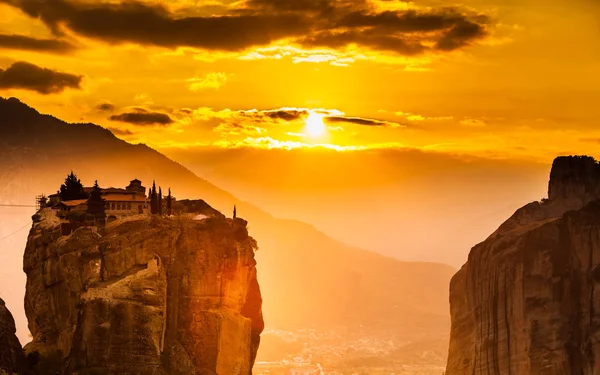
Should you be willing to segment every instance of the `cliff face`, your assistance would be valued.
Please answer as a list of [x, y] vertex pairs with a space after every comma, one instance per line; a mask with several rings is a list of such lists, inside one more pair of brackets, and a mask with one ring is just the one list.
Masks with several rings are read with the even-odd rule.
[[552, 168], [549, 187], [549, 199], [541, 203], [532, 203], [519, 210], [485, 241], [472, 249], [468, 261], [454, 277], [450, 287], [450, 297], [452, 325], [447, 375], [533, 374], [548, 375], [590, 375], [600, 373], [600, 200], [600, 177], [598, 165], [592, 158], [557, 158]]
[[44, 210], [37, 215], [29, 236], [24, 258], [24, 270], [27, 275], [25, 306], [33, 341], [24, 348], [28, 354], [38, 359], [37, 369], [53, 369], [52, 373], [88, 375], [129, 374], [250, 374], [263, 327], [260, 290], [258, 284], [254, 256], [255, 241], [248, 235], [245, 221], [217, 218], [198, 221], [181, 218], [172, 220], [153, 217], [111, 224], [104, 230], [93, 227], [79, 228], [69, 236], [61, 236], [59, 225], [51, 212]]
[[5, 303], [1, 298], [0, 301], [0, 374], [3, 370], [9, 374], [23, 371], [25, 362], [25, 357], [20, 343], [15, 334], [16, 332], [15, 323], [10, 311], [6, 308]]

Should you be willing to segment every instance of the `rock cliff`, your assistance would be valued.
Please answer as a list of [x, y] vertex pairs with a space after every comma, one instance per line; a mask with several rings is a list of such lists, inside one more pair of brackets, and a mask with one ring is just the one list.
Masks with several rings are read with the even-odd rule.
[[4, 371], [9, 374], [22, 372], [24, 370], [25, 358], [21, 345], [15, 334], [16, 332], [15, 323], [10, 311], [6, 308], [5, 303], [1, 298], [0, 301], [0, 373]]
[[45, 209], [34, 216], [34, 225], [30, 232], [24, 258], [24, 270], [27, 275], [25, 309], [33, 339], [25, 348], [29, 360], [41, 371], [56, 374], [100, 375], [119, 374], [163, 374], [167, 375], [200, 374], [250, 374], [264, 325], [261, 310], [262, 304], [254, 258], [256, 243], [248, 234], [245, 221], [240, 219], [210, 218], [199, 221], [181, 217], [175, 219], [141, 217], [128, 221], [111, 223], [105, 228], [81, 227], [68, 236], [61, 236], [60, 225], [51, 210]]
[[548, 375], [591, 375], [600, 373], [600, 200], [600, 166], [594, 159], [587, 157], [563, 157], [555, 159], [550, 176], [549, 199], [530, 204], [520, 209], [486, 240], [473, 248], [467, 262], [451, 281], [450, 296], [452, 326], [446, 375], [517, 375], [521, 374]]

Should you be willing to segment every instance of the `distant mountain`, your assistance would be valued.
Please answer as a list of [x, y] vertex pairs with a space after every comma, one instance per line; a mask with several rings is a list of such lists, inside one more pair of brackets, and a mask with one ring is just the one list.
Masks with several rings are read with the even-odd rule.
[[[433, 340], [447, 340], [449, 331], [448, 284], [454, 270], [448, 266], [432, 263], [406, 263], [346, 245], [327, 236], [309, 225], [295, 221], [277, 219], [249, 203], [237, 200], [234, 196], [192, 173], [181, 165], [143, 144], [133, 145], [116, 138], [110, 131], [93, 124], [69, 124], [48, 115], [43, 115], [14, 98], [0, 100], [0, 203], [33, 204], [35, 196], [42, 193], [50, 194], [56, 191], [68, 172], [74, 170], [87, 186], [97, 179], [102, 187], [124, 187], [134, 178], [139, 178], [148, 188], [154, 180], [165, 189], [170, 187], [177, 198], [202, 199], [228, 216], [232, 215], [233, 205], [237, 205], [238, 216], [248, 219], [250, 234], [257, 239], [260, 249], [257, 255], [259, 278], [264, 297], [264, 314], [268, 329], [288, 331], [311, 328], [321, 332], [334, 330], [347, 335], [364, 335], [394, 339], [405, 344]], [[2, 211], [0, 220], [25, 222], [12, 214]], [[24, 318], [11, 306], [18, 325], [23, 328]], [[0, 278], [0, 295], [6, 286], [6, 280]], [[26, 243], [15, 243], [21, 248], [14, 253], [21, 254]], [[446, 356], [443, 349], [439, 355]]]

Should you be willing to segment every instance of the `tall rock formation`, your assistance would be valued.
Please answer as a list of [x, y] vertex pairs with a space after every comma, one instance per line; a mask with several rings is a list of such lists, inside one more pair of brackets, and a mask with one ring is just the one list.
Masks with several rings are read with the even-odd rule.
[[447, 375], [591, 375], [600, 374], [600, 200], [600, 165], [594, 159], [587, 157], [559, 157], [554, 162], [550, 176], [548, 200], [532, 203], [520, 209], [486, 240], [473, 248], [467, 262], [451, 281], [450, 296], [452, 326]]
[[0, 301], [0, 374], [3, 371], [9, 374], [22, 372], [24, 368], [25, 358], [21, 345], [15, 334], [16, 332], [15, 323], [10, 311], [6, 308], [5, 303], [1, 298]]
[[197, 221], [190, 218], [168, 218], [150, 217], [109, 224], [106, 228], [81, 227], [68, 236], [61, 236], [60, 224], [50, 209], [44, 209], [34, 216], [34, 225], [30, 232], [24, 258], [24, 270], [27, 275], [25, 306], [33, 341], [26, 346], [29, 362], [37, 362], [37, 370], [57, 374], [102, 375], [121, 374], [175, 375], [202, 374], [234, 375], [251, 373], [263, 326], [260, 293], [254, 256], [256, 243], [248, 234], [245, 220], [217, 217]]

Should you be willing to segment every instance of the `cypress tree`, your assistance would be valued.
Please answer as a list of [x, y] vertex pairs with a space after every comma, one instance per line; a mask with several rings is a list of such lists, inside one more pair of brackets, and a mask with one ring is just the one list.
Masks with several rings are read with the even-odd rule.
[[160, 186], [159, 188], [158, 201], [158, 213], [161, 217], [163, 214], [162, 195], [162, 190]]
[[101, 193], [97, 180], [96, 180], [89, 198], [87, 202], [87, 212], [94, 215], [98, 219], [102, 219], [106, 218], [105, 207], [105, 200], [102, 198]]

